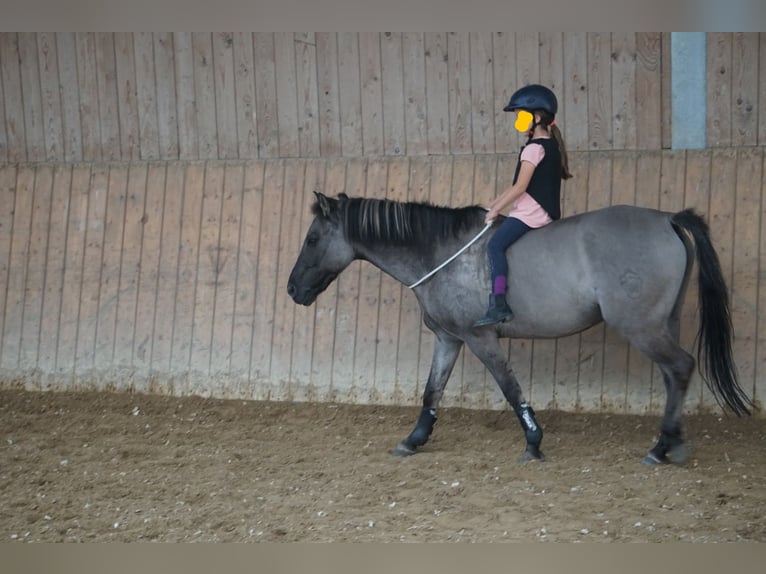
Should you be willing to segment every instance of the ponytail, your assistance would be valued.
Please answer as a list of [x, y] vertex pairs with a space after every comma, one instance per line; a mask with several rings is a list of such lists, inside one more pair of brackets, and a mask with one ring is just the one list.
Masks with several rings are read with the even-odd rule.
[[561, 158], [561, 176], [564, 180], [574, 177], [569, 170], [568, 161], [568, 157], [565, 144], [560, 130], [555, 123], [549, 126], [552, 135], [558, 145]]
[[568, 157], [565, 144], [560, 130], [556, 124], [553, 116], [547, 110], [536, 110], [541, 119], [540, 124], [548, 128], [553, 138], [556, 142], [558, 146], [561, 159], [561, 178], [565, 180], [573, 177], [572, 173], [569, 170], [568, 161]]

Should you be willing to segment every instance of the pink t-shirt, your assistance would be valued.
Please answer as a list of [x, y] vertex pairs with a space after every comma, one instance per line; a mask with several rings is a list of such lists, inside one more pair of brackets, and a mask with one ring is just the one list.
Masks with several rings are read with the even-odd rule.
[[[532, 196], [524, 192], [511, 207], [511, 211], [507, 215], [520, 220], [531, 228], [538, 228], [553, 222], [549, 215]], [[536, 167], [544, 157], [545, 151], [542, 145], [535, 143], [530, 143], [524, 147], [521, 153], [520, 161], [527, 161], [531, 163]]]

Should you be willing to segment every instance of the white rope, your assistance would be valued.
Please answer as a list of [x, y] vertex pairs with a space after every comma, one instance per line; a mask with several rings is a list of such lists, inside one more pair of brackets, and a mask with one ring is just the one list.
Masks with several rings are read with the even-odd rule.
[[493, 221], [489, 221], [479, 233], [457, 252], [448, 259], [413, 284], [408, 286], [411, 290], [421, 284], [439, 271], [451, 262], [477, 241], [492, 225]]

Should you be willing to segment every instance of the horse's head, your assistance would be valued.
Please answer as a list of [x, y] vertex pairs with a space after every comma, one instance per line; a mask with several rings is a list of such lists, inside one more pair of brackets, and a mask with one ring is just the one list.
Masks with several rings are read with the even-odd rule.
[[301, 250], [289, 278], [287, 289], [288, 293], [297, 304], [310, 305], [355, 258], [353, 248], [346, 239], [341, 220], [341, 204], [348, 198], [342, 193], [338, 199], [331, 199], [320, 193], [315, 192], [317, 200], [312, 209], [315, 216], [308, 230]]

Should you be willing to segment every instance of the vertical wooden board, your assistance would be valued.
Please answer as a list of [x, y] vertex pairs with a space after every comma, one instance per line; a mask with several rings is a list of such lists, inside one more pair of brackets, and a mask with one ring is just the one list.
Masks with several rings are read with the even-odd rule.
[[76, 33], [75, 37], [76, 51], [76, 69], [77, 85], [79, 89], [78, 103], [79, 107], [79, 123], [71, 128], [76, 131], [79, 129], [81, 134], [82, 156], [83, 161], [97, 161], [101, 159], [102, 155], [99, 94], [99, 81], [98, 77], [100, 72], [97, 59], [96, 35], [92, 33]]
[[124, 33], [116, 32], [114, 36], [115, 55], [118, 95], [118, 107], [121, 149], [121, 156], [123, 160], [138, 159], [140, 154], [138, 105], [136, 87], [136, 67], [132, 33]]
[[428, 153], [432, 155], [450, 153], [450, 134], [448, 44], [446, 33], [440, 33], [426, 32], [425, 37], [425, 71], [426, 85], [427, 133]]
[[166, 160], [179, 158], [179, 146], [178, 141], [179, 125], [179, 109], [177, 104], [175, 63], [173, 33], [162, 32], [153, 34], [153, 44], [156, 81], [156, 94], [159, 158]]
[[195, 87], [194, 51], [192, 33], [188, 32], [173, 32], [173, 46], [175, 78], [175, 82], [178, 129], [179, 159], [198, 159], [200, 155], [197, 137], [198, 123], [196, 110]]
[[236, 32], [233, 36], [233, 48], [236, 102], [236, 119], [238, 142], [238, 150], [237, 157], [244, 159], [253, 159], [258, 157], [258, 118], [256, 114], [256, 97], [254, 80], [256, 71], [254, 67], [253, 38], [252, 33]]
[[338, 33], [338, 54], [339, 110], [341, 126], [342, 156], [357, 156], [363, 154], [361, 84], [360, 71], [359, 33]]
[[757, 113], [758, 107], [758, 75], [754, 72], [758, 70], [759, 50], [759, 37], [757, 33], [746, 33], [738, 32], [733, 34], [732, 64], [732, 146], [752, 146], [757, 145], [758, 135]]
[[381, 79], [381, 58], [380, 33], [362, 32], [359, 36], [359, 47], [360, 69], [362, 125], [363, 153], [367, 155], [382, 155], [384, 151], [383, 117]]
[[403, 155], [407, 153], [406, 144], [405, 118], [404, 81], [402, 34], [397, 32], [383, 32], [381, 36], [381, 77], [383, 132], [383, 146], [385, 155]]
[[659, 149], [663, 146], [661, 141], [663, 120], [662, 109], [662, 80], [661, 75], [662, 47], [662, 32], [636, 32], [635, 96], [635, 114], [636, 148], [641, 149]]
[[194, 32], [192, 38], [194, 91], [196, 120], [196, 131], [200, 159], [219, 159], [218, 127], [216, 121], [216, 100], [214, 60], [211, 33]]
[[[626, 391], [626, 411], [630, 413], [644, 414], [648, 413], [651, 405], [652, 378], [655, 369], [654, 365], [648, 357], [633, 347], [629, 349]], [[659, 207], [661, 157], [662, 151], [647, 151], [638, 153], [636, 160], [635, 202], [637, 206], [656, 209]]]
[[258, 275], [259, 251], [262, 225], [261, 216], [264, 188], [265, 161], [253, 161], [245, 164], [242, 197], [242, 216], [240, 236], [233, 330], [232, 334], [231, 369], [232, 376], [240, 380], [239, 397], [252, 398], [252, 388], [249, 383], [250, 361], [253, 344], [253, 331], [257, 318], [255, 314], [256, 293], [261, 279]]
[[295, 33], [295, 39], [298, 109], [299, 135], [299, 153], [300, 157], [318, 156], [320, 148], [317, 82], [316, 53], [316, 43], [314, 33]]
[[186, 188], [184, 179], [185, 173], [184, 165], [176, 162], [166, 164], [164, 199], [161, 215], [162, 219], [158, 253], [159, 258], [156, 291], [156, 304], [150, 368], [151, 373], [164, 374], [168, 381], [168, 392], [172, 394], [175, 390], [171, 360], [175, 314], [175, 306], [177, 294], [179, 266], [179, 252], [184, 211], [184, 200]]
[[24, 317], [25, 294], [31, 258], [31, 244], [36, 170], [31, 166], [21, 166], [18, 171], [14, 192], [12, 233], [9, 260], [9, 271], [4, 313], [4, 325], [2, 354], [0, 362], [3, 372], [16, 375], [21, 369], [19, 363]]
[[[358, 309], [355, 338], [354, 373], [354, 384], [358, 393], [357, 397], [362, 403], [377, 404], [383, 399], [381, 392], [375, 385], [375, 377], [376, 355], [378, 351], [378, 330], [381, 302], [381, 284], [382, 272], [370, 263], [362, 262], [359, 281]], [[365, 196], [369, 198], [385, 199], [388, 163], [381, 157], [368, 163]]]
[[105, 228], [107, 220], [107, 200], [109, 193], [109, 168], [103, 164], [93, 166], [88, 186], [88, 204], [87, 225], [85, 233], [85, 240], [79, 310], [77, 321], [78, 326], [74, 365], [74, 369], [80, 386], [95, 388], [94, 373], [96, 342], [99, 323], [100, 295]]
[[[756, 329], [757, 335], [756, 346], [755, 386], [751, 396], [763, 409], [766, 402], [766, 314], [759, 312], [757, 316], [758, 321]], [[766, 204], [762, 200], [760, 214], [760, 233], [759, 270], [766, 270], [766, 251], [763, 247], [766, 243], [766, 208]], [[766, 308], [766, 283], [759, 276], [758, 289], [758, 307], [759, 311]], [[761, 152], [763, 162], [762, 167], [761, 194], [766, 187], [766, 154]], [[761, 40], [763, 45], [763, 34], [761, 34]]]
[[341, 155], [342, 146], [341, 137], [341, 127], [338, 58], [338, 33], [316, 33], [316, 42], [318, 95], [319, 131], [320, 138], [319, 145], [320, 156], [336, 156]]
[[[312, 377], [312, 367], [315, 344], [319, 342], [316, 330], [317, 315], [319, 311], [318, 301], [309, 307], [296, 305], [291, 298], [285, 297], [286, 305], [294, 308], [294, 324], [290, 375], [292, 395], [295, 400], [310, 402], [324, 400], [331, 395], [331, 380], [315, 381]], [[294, 242], [284, 261], [284, 266], [288, 274], [292, 269], [300, 251], [306, 231], [311, 223], [312, 217], [310, 206], [314, 198], [313, 190], [324, 189], [325, 165], [324, 159], [314, 159], [306, 160], [303, 187], [295, 189], [295, 198], [292, 216], [296, 221], [297, 233]], [[318, 298], [323, 300], [329, 291], [334, 301], [335, 284]], [[289, 275], [287, 275], [279, 287], [285, 293]], [[326, 361], [331, 355], [331, 346], [330, 353], [323, 356]]]
[[66, 253], [72, 179], [72, 167], [64, 164], [57, 164], [54, 168], [47, 226], [47, 248], [45, 252], [43, 295], [40, 320], [40, 331], [38, 351], [37, 367], [42, 375], [49, 375], [55, 371], [60, 325]]
[[[401, 398], [401, 404], [419, 404], [419, 392], [423, 386], [419, 379], [418, 367], [421, 332], [422, 314], [419, 304], [414, 294], [408, 289], [403, 289], [399, 325], [399, 332], [397, 353], [396, 374], [397, 387]], [[411, 157], [408, 181], [407, 200], [413, 202], [424, 202], [429, 200], [431, 167], [431, 160], [425, 156]]]
[[272, 399], [272, 375], [271, 362], [275, 323], [275, 302], [277, 286], [278, 255], [281, 233], [281, 217], [284, 198], [283, 186], [285, 174], [285, 161], [267, 161], [264, 178], [259, 252], [257, 266], [257, 285], [255, 297], [255, 319], [253, 330], [250, 377], [253, 388], [253, 398], [264, 400]]
[[142, 392], [150, 391], [153, 348], [155, 337], [155, 318], [158, 312], [159, 278], [161, 271], [160, 265], [162, 249], [162, 230], [167, 171], [167, 163], [153, 163], [148, 166], [146, 180], [145, 203], [142, 207], [142, 215], [139, 228], [141, 235], [140, 254], [137, 293], [137, 301], [134, 342], [132, 352], [132, 362], [136, 377], [134, 387]]
[[234, 44], [233, 32], [214, 32], [213, 38], [214, 101], [216, 122], [216, 131], [218, 143], [218, 159], [234, 159], [238, 157], [238, 128], [235, 85], [236, 85], [233, 42]]
[[255, 108], [259, 157], [274, 157], [280, 155], [280, 115], [283, 111], [278, 103], [277, 92], [276, 58], [275, 51], [275, 34], [271, 33], [255, 32], [253, 37], [254, 78], [255, 84]]
[[588, 80], [588, 104], [589, 148], [596, 150], [607, 150], [613, 148], [612, 117], [612, 112], [611, 47], [611, 37], [609, 33], [587, 33]]
[[706, 84], [707, 98], [707, 123], [706, 130], [708, 147], [731, 146], [732, 139], [732, 33], [717, 33], [709, 32], [707, 36], [706, 52], [707, 56], [707, 80]]
[[0, 165], [0, 214], [0, 370], [2, 370], [2, 352], [5, 318], [5, 312], [10, 276], [10, 262], [13, 231], [13, 224], [17, 169], [15, 165]]
[[492, 34], [485, 32], [470, 33], [470, 52], [469, 72], [471, 80], [471, 107], [472, 145], [474, 153], [490, 153], [495, 151], [494, 118], [493, 54], [492, 45]]
[[26, 145], [26, 138], [24, 118], [24, 101], [22, 95], [20, 75], [18, 37], [16, 33], [1, 33], [0, 38], [0, 72], [2, 79], [4, 114], [4, 125], [8, 151], [7, 152], [8, 161], [15, 162], [21, 162], [27, 160]]
[[279, 152], [279, 157], [295, 157], [300, 155], [299, 121], [297, 76], [295, 42], [294, 33], [274, 33], [274, 56], [276, 80], [276, 90], [278, 122]]
[[[684, 199], [684, 207], [695, 209], [705, 220], [709, 220], [711, 162], [712, 157], [709, 150], [689, 150], [686, 155], [686, 167]], [[692, 270], [692, 277], [687, 288], [685, 301], [681, 315], [681, 328], [680, 343], [683, 348], [690, 352], [694, 353], [696, 336], [699, 323], [698, 292], [698, 282], [696, 278], [697, 269]], [[695, 411], [700, 407], [701, 393], [700, 381], [693, 373], [687, 397], [686, 406], [686, 411]]]
[[[455, 366], [450, 382], [453, 392], [445, 394], [444, 406], [458, 406], [467, 408], [473, 406], [470, 401], [475, 400], [477, 395], [481, 397], [484, 385], [483, 367], [476, 356], [465, 346]], [[451, 195], [446, 200], [446, 205], [457, 207], [467, 206], [473, 204], [473, 191], [475, 167], [475, 157], [471, 154], [454, 156], [451, 183], [450, 187]], [[480, 376], [480, 380], [476, 379]]]
[[27, 251], [29, 247], [29, 226], [32, 210], [32, 189], [34, 172], [8, 164], [0, 169], [0, 192], [3, 204], [11, 207], [0, 212], [0, 253], [2, 257], [0, 268], [2, 272], [2, 289], [0, 302], [2, 306], [0, 329], [0, 373], [13, 373], [18, 363], [19, 339], [26, 273]]
[[282, 210], [280, 215], [281, 223], [276, 255], [277, 259], [276, 271], [274, 275], [276, 283], [274, 302], [275, 309], [274, 316], [273, 342], [271, 352], [271, 381], [275, 388], [275, 394], [272, 398], [278, 400], [294, 400], [293, 394], [294, 386], [290, 377], [296, 305], [287, 294], [286, 289], [287, 282], [298, 251], [301, 218], [298, 210], [301, 206], [295, 198], [303, 195], [306, 161], [297, 159], [285, 162]]
[[211, 371], [213, 327], [216, 292], [219, 282], [219, 244], [224, 177], [224, 166], [216, 162], [208, 162], [205, 169], [201, 216], [198, 243], [198, 253], [196, 269], [196, 282], [193, 313], [190, 370], [189, 377], [190, 393], [206, 395], [210, 392], [212, 383]]
[[[3, 58], [2, 46], [0, 43], [0, 162], [4, 163], [8, 162], [8, 136], [6, 132], [5, 110], [5, 106], [3, 84], [3, 78], [2, 69], [4, 65]], [[2, 331], [0, 325], [0, 333]]]
[[[598, 411], [602, 409], [603, 391], [605, 328], [603, 324], [599, 324], [582, 332], [580, 343], [580, 352], [578, 378], [578, 392], [577, 405], [579, 409], [586, 411]], [[610, 154], [594, 152], [590, 156], [589, 166], [587, 200], [587, 210], [592, 211], [609, 206], [612, 178], [612, 166]]]
[[564, 85], [560, 100], [560, 106], [564, 108], [565, 118], [563, 125], [563, 134], [569, 151], [586, 151], [590, 149], [589, 140], [589, 86], [590, 82], [588, 62], [588, 34], [583, 32], [569, 32], [564, 34]]
[[[621, 334], [608, 325], [605, 330], [604, 341], [604, 357], [602, 403], [602, 410], [609, 412], [626, 412], [628, 408], [626, 403], [630, 358], [630, 354], [638, 351], [631, 349]], [[637, 164], [635, 152], [617, 152], [612, 156], [611, 177], [611, 205], [634, 205], [636, 192], [636, 172]]]
[[[733, 276], [734, 243], [737, 175], [737, 162], [736, 150], [729, 148], [724, 149], [713, 149], [710, 168], [710, 197], [708, 223], [710, 230], [711, 240], [718, 256], [723, 276], [728, 286], [730, 301]], [[699, 385], [699, 396], [695, 398], [700, 404], [710, 406], [715, 405], [715, 401], [703, 383]]]
[[[399, 405], [403, 404], [403, 391], [396, 377], [397, 370], [402, 302], [402, 284], [384, 273], [381, 278], [379, 319], [377, 327], [377, 350], [375, 358], [375, 387], [383, 403]], [[385, 195], [387, 199], [395, 201], [406, 201], [408, 192], [409, 166], [409, 158], [391, 158], [387, 160], [388, 166], [387, 185]]]
[[134, 44], [136, 106], [137, 104], [139, 155], [141, 159], [160, 159], [158, 103], [158, 90], [157, 81], [159, 77], [155, 70], [154, 35], [150, 32], [137, 32], [133, 34]]
[[758, 294], [759, 268], [752, 263], [759, 260], [761, 195], [762, 187], [762, 149], [743, 148], [737, 151], [737, 171], [733, 257], [733, 279], [731, 285], [731, 316], [734, 327], [733, 356], [738, 372], [740, 385], [752, 398], [756, 382], [755, 371], [758, 316], [757, 312]]
[[402, 35], [402, 39], [404, 86], [404, 119], [406, 139], [406, 149], [409, 156], [428, 154], [427, 111], [425, 53], [425, 34], [409, 32]]
[[[498, 158], [495, 154], [476, 156], [474, 174], [472, 204], [487, 205], [498, 195], [497, 184], [497, 170]], [[471, 383], [475, 391], [473, 395], [466, 397], [468, 403], [474, 408], [490, 408], [490, 397], [497, 386], [494, 379], [483, 364], [477, 357], [473, 356], [470, 362], [470, 371], [468, 371], [469, 361], [464, 366], [464, 380], [466, 379], [465, 372], [469, 372], [468, 376], [472, 379]], [[483, 261], [487, 260], [486, 250], [482, 248], [471, 256], [468, 251], [463, 257], [469, 256], [480, 257]], [[490, 286], [486, 286], [487, 293]]]
[[101, 152], [101, 158], [107, 161], [122, 160], [121, 151], [118, 94], [117, 71], [116, 67], [114, 35], [110, 33], [96, 33], [96, 68], [98, 92], [97, 97], [99, 113]]
[[516, 89], [528, 84], [539, 83], [540, 79], [540, 73], [539, 34], [536, 32], [521, 32], [516, 34], [516, 50], [517, 60]]
[[758, 138], [757, 143], [760, 147], [766, 145], [766, 32], [762, 32], [758, 34], [759, 38], [759, 57], [758, 80], [758, 110], [757, 114], [758, 120]]
[[56, 33], [57, 61], [59, 77], [63, 79], [57, 86], [60, 90], [61, 104], [61, 113], [63, 150], [60, 159], [67, 161], [83, 161], [80, 104], [81, 95], [79, 89], [79, 83], [77, 67], [77, 50], [75, 33]]
[[49, 160], [61, 160], [64, 156], [64, 143], [61, 98], [61, 86], [70, 81], [67, 77], [64, 81], [59, 79], [58, 54], [55, 33], [37, 33], [39, 70], [42, 105], [42, 125], [44, 137], [45, 157]]
[[[19, 362], [19, 367], [22, 372], [32, 372], [37, 366], [45, 286], [46, 257], [48, 245], [48, 234], [50, 225], [53, 179], [53, 167], [47, 164], [36, 167], [34, 183], [32, 215], [30, 227], [29, 246], [23, 300]], [[34, 381], [35, 386], [39, 385], [39, 381]]]
[[611, 56], [612, 108], [612, 122], [613, 144], [614, 149], [637, 149], [637, 128], [636, 119], [638, 106], [637, 101], [636, 82], [637, 72], [636, 65], [637, 53], [636, 32], [613, 32], [612, 37]]
[[559, 105], [556, 120], [559, 126], [566, 125], [566, 112], [564, 104], [564, 34], [560, 32], [541, 32], [539, 36], [540, 50], [540, 83], [547, 86], [556, 94]]
[[[576, 334], [558, 339], [557, 343], [555, 365], [555, 382], [553, 391], [550, 396], [545, 396], [542, 402], [535, 398], [536, 405], [565, 410], [574, 410], [578, 405], [578, 368], [580, 356], [581, 334]], [[575, 177], [565, 181], [562, 188], [562, 217], [569, 217], [588, 211], [589, 166], [590, 152], [576, 152], [569, 154], [570, 170]], [[535, 397], [539, 395], [535, 391]], [[571, 119], [571, 109], [569, 113]]]
[[189, 390], [189, 375], [191, 360], [196, 292], [196, 283], [199, 254], [199, 240], [202, 217], [202, 208], [206, 165], [199, 163], [190, 163], [185, 165], [185, 169], [179, 250], [176, 294], [174, 304], [174, 317], [170, 363], [173, 376], [177, 378], [177, 388], [180, 394], [186, 394]]
[[[356, 260], [337, 278], [338, 288], [335, 333], [335, 345], [333, 351], [332, 377], [333, 385], [333, 399], [340, 402], [355, 403], [363, 398], [355, 383], [354, 373], [355, 341], [360, 302], [360, 279], [362, 263]], [[349, 160], [346, 169], [345, 192], [351, 196], [361, 196], [365, 194], [367, 171], [367, 158], [362, 157]]]
[[662, 46], [661, 51], [661, 56], [660, 73], [661, 77], [662, 125], [662, 149], [670, 149], [672, 146], [672, 77], [671, 54], [671, 32], [663, 32], [661, 42]]
[[18, 33], [18, 51], [24, 120], [28, 161], [46, 161], [46, 151], [43, 118], [43, 107], [38, 54], [37, 33]]
[[493, 69], [494, 117], [495, 151], [499, 153], [506, 153], [518, 151], [518, 139], [513, 125], [514, 121], [513, 115], [502, 110], [508, 103], [512, 94], [517, 89], [516, 74], [516, 48], [515, 33], [509, 32], [495, 32], [493, 36]]
[[[213, 331], [211, 347], [211, 372], [214, 383], [222, 383], [219, 378], [228, 377], [231, 372], [231, 359], [234, 342], [232, 338], [238, 275], [240, 235], [243, 215], [242, 211], [243, 201], [244, 169], [241, 163], [225, 165], [219, 237], [217, 248], [216, 281], [213, 322]], [[235, 389], [217, 387], [219, 391], [227, 394]]]
[[470, 58], [470, 41], [469, 34], [465, 32], [451, 32], [447, 35], [449, 98], [449, 117], [450, 152], [454, 154], [467, 154], [473, 152], [472, 141], [471, 95]]
[[122, 241], [117, 243], [121, 256], [117, 300], [113, 371], [117, 388], [124, 390], [135, 390], [134, 351], [136, 344], [136, 327], [139, 278], [141, 270], [141, 253], [147, 185], [147, 165], [143, 163], [134, 163], [129, 166]]

